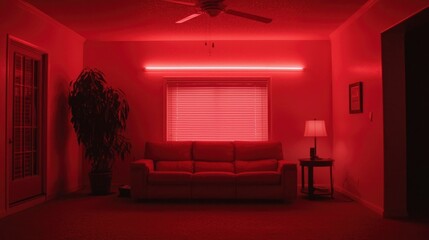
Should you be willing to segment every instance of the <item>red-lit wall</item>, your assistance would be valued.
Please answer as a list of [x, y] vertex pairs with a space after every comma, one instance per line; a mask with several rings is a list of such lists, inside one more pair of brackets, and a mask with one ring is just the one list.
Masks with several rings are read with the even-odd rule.
[[[305, 120], [316, 118], [326, 120], [329, 137], [319, 139], [318, 152], [320, 156], [331, 156], [331, 139], [332, 135], [331, 114], [331, 57], [330, 41], [214, 41], [214, 48], [210, 48], [211, 42], [206, 47], [203, 41], [131, 42], [105, 42], [89, 41], [85, 44], [84, 53], [84, 65], [98, 68], [104, 72], [109, 83], [115, 87], [121, 88], [125, 93], [130, 104], [130, 114], [126, 133], [133, 145], [132, 153], [125, 162], [116, 162], [114, 173], [114, 182], [118, 184], [128, 183], [129, 169], [129, 161], [143, 157], [145, 141], [153, 140], [164, 141], [164, 76], [271, 76], [271, 139], [283, 141], [285, 158], [297, 162], [297, 158], [309, 156], [309, 148], [313, 143], [313, 139], [303, 137]], [[145, 64], [182, 65], [303, 65], [306, 69], [302, 72], [217, 72], [145, 72], [143, 68]], [[321, 181], [326, 181], [324, 170], [321, 171]]]
[[[383, 119], [383, 115], [382, 63], [381, 33], [422, 9], [429, 6], [429, 2], [421, 0], [394, 1], [388, 0], [379, 0], [377, 1], [369, 1], [367, 5], [359, 11], [331, 35], [332, 53], [332, 100], [333, 144], [333, 155], [336, 160], [336, 185], [372, 209], [382, 214], [384, 210], [384, 172]], [[364, 112], [360, 114], [348, 114], [348, 84], [358, 81], [363, 81], [363, 106]], [[406, 192], [403, 188], [404, 183], [398, 182], [397, 193], [389, 195], [397, 196], [392, 201], [397, 201], [396, 206], [403, 209], [396, 209], [396, 212], [404, 212]], [[371, 112], [373, 115], [373, 119], [368, 118]], [[398, 172], [398, 178], [404, 175]]]
[[[80, 151], [70, 124], [66, 100], [68, 82], [76, 78], [83, 66], [96, 67], [105, 72], [108, 82], [124, 91], [130, 104], [131, 110], [126, 134], [133, 144], [133, 151], [126, 161], [116, 163], [114, 171], [114, 184], [128, 183], [129, 171], [129, 161], [143, 157], [145, 140], [164, 140], [164, 76], [240, 76], [271, 76], [271, 139], [283, 141], [285, 158], [297, 162], [297, 158], [308, 156], [308, 150], [313, 144], [312, 139], [303, 137], [305, 120], [315, 118], [327, 120], [328, 137], [319, 139], [318, 152], [321, 157], [335, 157], [335, 182], [337, 187], [352, 195], [377, 212], [382, 213], [385, 207], [383, 132], [383, 120], [381, 54], [381, 33], [422, 9], [429, 6], [428, 0], [378, 0], [370, 1], [331, 35], [331, 40], [303, 41], [215, 41], [213, 49], [209, 41], [207, 46], [201, 41], [175, 41], [173, 35], [171, 41], [149, 42], [108, 42], [90, 41], [85, 43], [83, 38], [36, 10], [18, 1], [2, 0], [0, 10], [0, 103], [6, 114], [6, 35], [10, 34], [41, 47], [49, 54], [48, 109], [48, 127], [47, 192], [50, 197], [79, 188], [82, 184], [80, 180], [87, 172], [81, 172]], [[181, 65], [304, 65], [305, 71], [299, 72], [144, 72], [144, 64]], [[348, 114], [348, 84], [363, 81], [364, 114]], [[0, 187], [0, 206], [5, 206], [5, 195], [6, 137], [0, 137], [0, 144]], [[0, 136], [5, 136], [5, 118], [0, 118]], [[316, 176], [316, 181], [326, 182], [326, 175]], [[0, 208], [0, 217], [6, 209]], [[403, 197], [396, 201], [404, 201]], [[370, 112], [374, 118], [369, 118]]]
[[81, 177], [81, 157], [74, 133], [69, 122], [69, 116], [66, 99], [69, 81], [76, 78], [83, 66], [83, 50], [84, 38], [56, 22], [49, 17], [19, 1], [2, 0], [0, 6], [0, 104], [2, 111], [0, 121], [0, 217], [6, 214], [5, 178], [6, 170], [6, 122], [6, 94], [7, 90], [6, 69], [7, 33], [31, 43], [45, 50], [49, 59], [49, 67], [47, 89], [47, 162], [47, 181], [46, 191], [48, 198], [75, 190], [82, 186]]

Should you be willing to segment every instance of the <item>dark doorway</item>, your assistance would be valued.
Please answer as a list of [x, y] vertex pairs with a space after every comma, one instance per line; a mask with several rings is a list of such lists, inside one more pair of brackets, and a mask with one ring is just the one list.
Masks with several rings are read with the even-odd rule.
[[425, 10], [414, 17], [407, 25], [405, 32], [405, 56], [406, 100], [406, 145], [407, 167], [407, 208], [409, 215], [414, 217], [429, 216], [429, 139], [429, 41], [429, 10]]
[[428, 115], [429, 105], [429, 7], [382, 33], [382, 56], [383, 90], [384, 136], [384, 216], [389, 217], [429, 217], [429, 156], [426, 155], [429, 148], [428, 142], [429, 132], [429, 119]]

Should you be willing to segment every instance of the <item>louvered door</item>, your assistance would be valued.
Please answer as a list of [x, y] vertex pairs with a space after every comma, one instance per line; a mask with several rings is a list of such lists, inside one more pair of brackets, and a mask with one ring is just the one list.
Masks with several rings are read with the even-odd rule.
[[41, 142], [41, 119], [42, 101], [41, 97], [42, 71], [42, 55], [36, 51], [32, 51], [28, 48], [14, 43], [10, 44], [9, 59], [9, 73], [8, 84], [9, 88], [8, 109], [8, 129], [9, 145], [8, 149], [9, 169], [9, 203], [12, 204], [41, 195], [43, 192], [43, 188]]

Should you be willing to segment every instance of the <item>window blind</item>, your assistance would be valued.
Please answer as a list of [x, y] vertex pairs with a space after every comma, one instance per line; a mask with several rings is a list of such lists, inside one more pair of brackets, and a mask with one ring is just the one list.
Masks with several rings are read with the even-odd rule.
[[230, 80], [222, 81], [218, 80], [214, 81], [192, 80], [187, 81], [179, 80], [167, 80], [167, 109], [166, 133], [168, 141], [234, 141], [238, 140], [247, 141], [263, 141], [268, 140], [269, 125], [268, 106], [268, 79], [250, 80]]

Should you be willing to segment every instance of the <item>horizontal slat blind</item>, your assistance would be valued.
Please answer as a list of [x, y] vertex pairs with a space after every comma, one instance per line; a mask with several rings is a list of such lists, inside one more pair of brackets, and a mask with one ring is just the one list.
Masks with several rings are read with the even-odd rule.
[[261, 141], [268, 140], [268, 79], [256, 81], [252, 80], [246, 81], [245, 80], [224, 82], [220, 81], [167, 81], [167, 141], [232, 141], [236, 140], [251, 141]]

